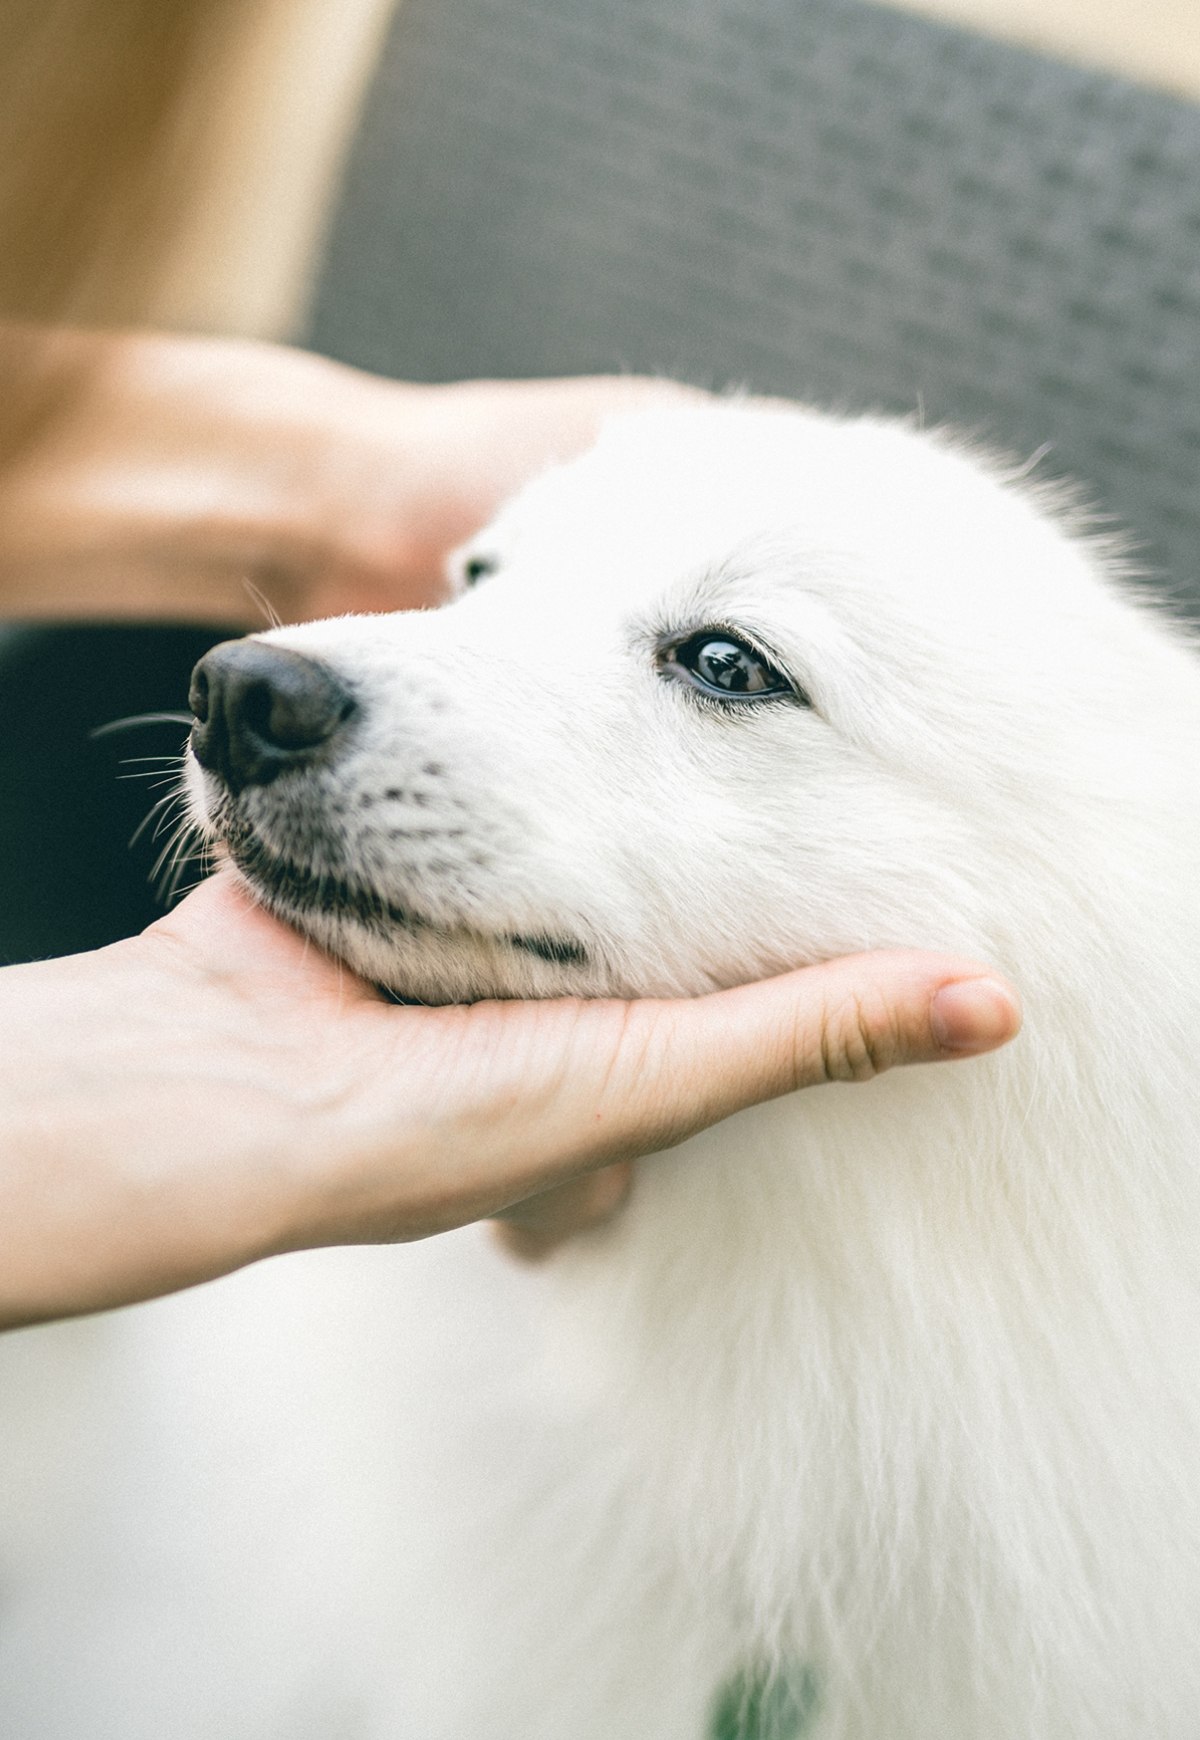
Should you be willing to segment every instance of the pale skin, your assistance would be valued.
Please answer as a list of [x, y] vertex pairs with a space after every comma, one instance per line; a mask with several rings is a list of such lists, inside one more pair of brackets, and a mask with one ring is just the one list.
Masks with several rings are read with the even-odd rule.
[[[532, 1258], [612, 1215], [630, 1188], [632, 1162], [760, 1100], [832, 1080], [862, 1080], [894, 1065], [969, 1057], [1007, 1042], [1021, 1024], [1016, 994], [978, 961], [905, 950], [856, 956], [707, 997], [679, 1001], [490, 1003], [440, 1009], [398, 1008], [252, 904], [231, 873], [222, 871], [141, 936], [88, 955], [0, 971], [0, 1327], [108, 1308], [207, 1280], [274, 1253], [338, 1243], [411, 1240], [497, 1214], [511, 1249]], [[619, 380], [422, 387], [391, 384], [272, 346], [142, 338], [68, 343], [105, 345], [85, 404], [14, 467], [0, 493], [0, 607], [5, 615], [126, 615], [256, 624], [250, 576], [284, 619], [439, 602], [443, 559], [532, 469], [584, 446], [606, 411], [666, 388]]]

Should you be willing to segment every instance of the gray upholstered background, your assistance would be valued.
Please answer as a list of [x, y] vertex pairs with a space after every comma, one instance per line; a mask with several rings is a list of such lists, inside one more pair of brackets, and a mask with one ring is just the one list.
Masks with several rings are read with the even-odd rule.
[[880, 407], [963, 423], [1027, 455], [1050, 442], [1049, 465], [1081, 476], [1097, 502], [1135, 532], [1148, 564], [1200, 608], [1200, 109], [856, 0], [403, 0], [339, 202], [311, 326], [315, 347], [370, 368], [420, 379], [624, 369], [673, 372], [707, 384], [739, 383], [849, 407]]

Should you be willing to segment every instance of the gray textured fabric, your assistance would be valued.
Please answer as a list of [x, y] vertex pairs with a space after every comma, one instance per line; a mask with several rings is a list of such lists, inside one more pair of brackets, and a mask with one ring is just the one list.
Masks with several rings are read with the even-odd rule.
[[1194, 606], [1200, 601], [1200, 111], [1191, 105], [853, 0], [403, 0], [347, 174], [316, 299], [311, 340], [319, 349], [380, 371], [420, 379], [627, 369], [664, 371], [712, 385], [738, 383], [848, 408], [879, 407], [961, 424], [1025, 455], [1049, 442], [1047, 466], [1080, 476], [1097, 504], [1134, 532], [1148, 564]]

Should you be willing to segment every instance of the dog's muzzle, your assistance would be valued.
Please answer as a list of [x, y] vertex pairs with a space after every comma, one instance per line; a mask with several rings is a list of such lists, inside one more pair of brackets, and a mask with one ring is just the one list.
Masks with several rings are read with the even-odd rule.
[[190, 743], [200, 766], [219, 777], [234, 795], [247, 787], [267, 785], [285, 771], [302, 769], [318, 758], [326, 758], [357, 708], [353, 698], [325, 664], [287, 649], [251, 638], [220, 643], [195, 665], [188, 698], [194, 717]]

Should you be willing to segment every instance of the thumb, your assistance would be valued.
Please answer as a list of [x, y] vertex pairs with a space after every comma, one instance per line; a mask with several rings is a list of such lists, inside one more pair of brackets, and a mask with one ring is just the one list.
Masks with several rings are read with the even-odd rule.
[[[404, 1011], [421, 1022], [407, 1030], [436, 1045], [436, 1067], [420, 1073], [454, 1088], [443, 1113], [455, 1152], [452, 1192], [435, 1180], [438, 1206], [428, 1231], [504, 1210], [581, 1173], [667, 1148], [755, 1103], [821, 1083], [866, 1081], [893, 1065], [967, 1057], [1002, 1045], [1019, 1031], [1020, 1015], [1016, 993], [975, 961], [914, 951], [881, 951], [833, 960], [759, 983], [685, 1000], [483, 1003], [459, 1009]], [[444, 1046], [443, 1020], [455, 1028], [453, 1051]]]
[[[994, 1049], [1016, 1036], [1022, 1022], [1016, 992], [978, 963], [963, 958], [897, 949], [843, 957], [758, 983], [691, 999], [582, 1006], [577, 1037], [587, 1037], [588, 1064], [559, 1073], [559, 1103], [551, 1097], [547, 1132], [563, 1160], [574, 1149], [576, 1168], [656, 1151], [757, 1102], [821, 1083], [865, 1081], [896, 1065], [964, 1058]], [[588, 1009], [595, 1009], [598, 1030], [589, 1034]], [[525, 1134], [536, 1142], [536, 1119]]]

